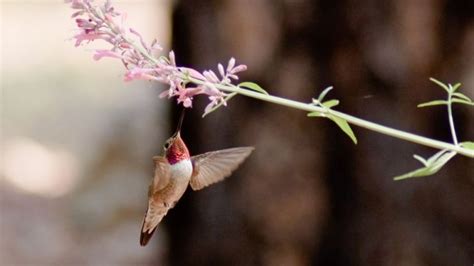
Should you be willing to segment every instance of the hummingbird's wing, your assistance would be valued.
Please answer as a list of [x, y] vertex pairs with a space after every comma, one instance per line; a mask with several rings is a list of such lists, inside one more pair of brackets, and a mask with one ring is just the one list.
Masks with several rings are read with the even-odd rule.
[[154, 155], [153, 160], [155, 164], [154, 176], [151, 186], [150, 184], [150, 189], [149, 193], [153, 193], [162, 189], [167, 186], [170, 180], [170, 171], [169, 167], [170, 167], [168, 160], [165, 157], [161, 156], [155, 156]]
[[232, 173], [250, 154], [255, 149], [252, 147], [236, 147], [238, 148], [233, 148], [209, 152], [191, 157], [193, 164], [193, 173], [190, 181], [190, 185], [193, 190], [199, 190], [214, 183], [221, 181]]
[[154, 177], [149, 187], [148, 198], [149, 196], [147, 210], [145, 214], [142, 226], [140, 238], [140, 243], [143, 247], [146, 245], [153, 234], [157, 226], [166, 214], [170, 207], [166, 205], [160, 197], [160, 193], [155, 193], [166, 187], [169, 182], [170, 178], [170, 173], [169, 164], [166, 158], [160, 156], [156, 156], [152, 158], [155, 163], [155, 168]]

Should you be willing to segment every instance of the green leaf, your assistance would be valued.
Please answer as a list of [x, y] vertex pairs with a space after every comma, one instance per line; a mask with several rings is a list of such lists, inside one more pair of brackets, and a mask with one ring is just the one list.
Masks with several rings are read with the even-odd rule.
[[430, 168], [433, 173], [433, 174], [439, 171], [450, 159], [456, 155], [456, 152], [450, 151], [452, 152], [447, 152], [441, 155], [438, 159], [434, 161]]
[[417, 160], [421, 162], [422, 164], [426, 166], [428, 164], [426, 160], [422, 157], [418, 155], [414, 154], [413, 157]]
[[451, 101], [454, 103], [464, 104], [474, 106], [474, 102], [467, 101], [462, 99], [454, 98]]
[[442, 150], [438, 152], [429, 158], [428, 158], [427, 162], [430, 166], [432, 164], [437, 160], [446, 152], [448, 151], [446, 150]]
[[[424, 167], [415, 170], [399, 176], [394, 177], [394, 180], [400, 180], [409, 178], [427, 176], [432, 175], [436, 173], [452, 158], [456, 155], [456, 152], [444, 150], [442, 150], [431, 157], [430, 159], [426, 160], [426, 163]], [[419, 161], [419, 157], [423, 160], [425, 160], [417, 155]]]
[[444, 100], [435, 100], [433, 101], [427, 102], [417, 105], [417, 107], [422, 108], [420, 107], [425, 107], [439, 105], [447, 105], [448, 103], [448, 101]]
[[452, 96], [455, 96], [461, 99], [463, 99], [467, 101], [472, 102], [472, 100], [467, 96], [461, 93], [457, 92], [456, 92], [452, 94], [454, 95]]
[[462, 142], [461, 141], [460, 146], [467, 149], [474, 150], [474, 142], [470, 141], [465, 141], [467, 142]]
[[332, 88], [334, 87], [330, 86], [328, 87], [322, 91], [318, 97], [318, 101], [321, 102], [322, 102], [324, 98], [330, 90], [334, 89]]
[[454, 92], [461, 86], [461, 83], [456, 83], [454, 86], [450, 85], [449, 85], [451, 88], [453, 93]]
[[442, 88], [448, 93], [450, 92], [450, 90], [447, 85], [438, 80], [434, 78], [430, 78], [430, 81], [434, 82], [436, 84]]
[[252, 90], [268, 95], [269, 95], [264, 89], [257, 84], [253, 82], [243, 82], [239, 84], [238, 83], [238, 87], [245, 87]]
[[423, 167], [407, 173], [405, 174], [394, 177], [395, 182], [396, 181], [405, 179], [409, 178], [426, 176], [431, 175], [431, 174], [428, 168], [427, 167]]
[[350, 126], [346, 120], [331, 114], [328, 114], [328, 118], [329, 118], [333, 121], [350, 137], [354, 143], [355, 144], [357, 144], [357, 139]]
[[339, 104], [339, 100], [333, 99], [322, 103], [322, 105], [326, 107], [327, 108], [331, 108], [338, 105]]
[[324, 113], [320, 112], [311, 112], [306, 115], [309, 117], [326, 117], [326, 115]]

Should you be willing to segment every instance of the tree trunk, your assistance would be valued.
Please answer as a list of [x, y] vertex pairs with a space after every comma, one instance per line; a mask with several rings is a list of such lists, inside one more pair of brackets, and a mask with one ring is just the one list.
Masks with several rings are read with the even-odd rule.
[[[201, 99], [186, 116], [182, 137], [189, 143], [192, 154], [236, 146], [255, 146], [256, 150], [240, 169], [224, 182], [195, 193], [187, 193], [165, 221], [170, 233], [170, 263], [174, 265], [469, 265], [474, 262], [474, 184], [472, 159], [456, 157], [440, 172], [434, 176], [399, 182], [393, 181], [392, 177], [418, 167], [411, 155], [415, 153], [428, 156], [436, 151], [354, 127], [359, 143], [356, 147], [331, 121], [309, 118], [302, 112], [241, 97], [230, 100], [229, 105], [201, 120], [206, 99]], [[328, 96], [341, 100], [340, 110], [382, 124], [451, 142], [445, 109], [438, 108], [416, 109], [417, 103], [445, 97], [442, 90], [427, 80], [432, 76], [447, 82], [462, 82], [465, 94], [474, 97], [474, 51], [473, 2], [424, 0], [408, 1], [240, 1], [236, 0], [216, 1], [179, 1], [174, 14], [173, 44], [178, 63], [201, 70], [216, 69], [217, 62], [225, 63], [232, 56], [250, 68], [240, 79], [257, 82], [271, 94], [308, 102], [327, 86], [336, 87]], [[474, 137], [473, 112], [468, 107], [459, 106], [454, 109], [458, 135], [463, 141]]]

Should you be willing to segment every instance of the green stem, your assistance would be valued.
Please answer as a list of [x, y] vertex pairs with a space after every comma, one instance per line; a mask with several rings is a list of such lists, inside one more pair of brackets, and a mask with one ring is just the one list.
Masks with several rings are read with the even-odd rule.
[[[399, 130], [384, 126], [368, 121], [331, 109], [328, 110], [308, 103], [304, 103], [279, 97], [260, 93], [245, 89], [240, 88], [236, 86], [231, 86], [218, 84], [214, 84], [215, 87], [223, 91], [230, 92], [234, 92], [249, 97], [268, 102], [310, 112], [316, 112], [327, 113], [327, 112], [346, 120], [348, 123], [393, 137], [426, 146], [438, 149], [444, 149], [457, 152], [458, 153], [465, 156], [474, 158], [474, 151], [449, 143], [435, 140]], [[189, 80], [197, 84], [204, 85], [206, 82], [190, 77], [188, 77]]]
[[138, 45], [136, 45], [135, 41], [128, 39], [130, 38], [123, 37], [126, 41], [128, 43], [132, 46], [134, 47], [134, 49], [138, 51], [149, 60], [155, 64], [159, 63], [157, 62], [159, 61], [152, 56], [142, 47]]
[[448, 95], [448, 103], [447, 105], [449, 122], [451, 133], [454, 145], [458, 145], [458, 142], [455, 128], [454, 123], [454, 121], [452, 113], [452, 91], [451, 89]]

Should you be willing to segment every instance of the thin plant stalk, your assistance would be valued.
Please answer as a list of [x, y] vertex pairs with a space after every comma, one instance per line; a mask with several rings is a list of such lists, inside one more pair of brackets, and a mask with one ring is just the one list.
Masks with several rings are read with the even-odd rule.
[[[434, 148], [442, 150], [448, 150], [457, 152], [459, 154], [469, 157], [474, 158], [474, 151], [462, 147], [457, 144], [457, 139], [455, 144], [440, 141], [395, 129], [349, 115], [339, 111], [325, 109], [308, 103], [304, 103], [296, 101], [275, 96], [258, 93], [253, 91], [240, 88], [237, 86], [229, 86], [217, 84], [215, 86], [222, 91], [238, 93], [245, 96], [272, 103], [292, 108], [310, 112], [327, 112], [344, 119], [351, 124], [377, 132], [386, 135], [407, 141]], [[206, 82], [190, 77], [188, 78], [194, 83], [204, 85]], [[450, 115], [450, 124], [452, 119], [452, 115]], [[452, 128], [454, 131], [454, 126]]]
[[453, 141], [454, 145], [458, 145], [457, 135], [456, 133], [453, 116], [452, 111], [452, 93], [454, 93], [450, 90], [448, 97], [448, 102], [447, 106], [449, 123], [450, 128]]

